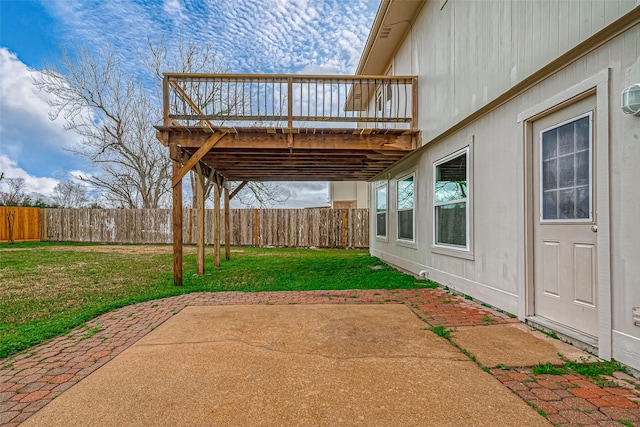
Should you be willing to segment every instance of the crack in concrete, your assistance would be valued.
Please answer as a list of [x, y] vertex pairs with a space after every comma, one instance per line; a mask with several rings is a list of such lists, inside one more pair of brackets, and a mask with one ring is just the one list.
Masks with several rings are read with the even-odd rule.
[[264, 345], [255, 344], [240, 340], [228, 339], [226, 340], [195, 341], [180, 343], [164, 343], [134, 344], [134, 346], [143, 347], [172, 346], [186, 346], [211, 344], [234, 343], [244, 345], [252, 348], [256, 348], [275, 353], [305, 356], [316, 356], [322, 358], [334, 360], [353, 360], [376, 359], [413, 359], [438, 360], [472, 362], [468, 358], [457, 351], [452, 351], [452, 358], [444, 357], [425, 356], [413, 355], [378, 355], [356, 356], [334, 356], [320, 353], [296, 351], [288, 351]]

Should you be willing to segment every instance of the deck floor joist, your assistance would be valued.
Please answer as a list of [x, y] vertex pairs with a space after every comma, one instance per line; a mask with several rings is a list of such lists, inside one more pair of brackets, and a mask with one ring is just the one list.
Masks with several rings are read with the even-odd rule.
[[231, 181], [336, 181], [369, 180], [414, 150], [418, 145], [418, 132], [404, 129], [309, 128], [299, 128], [221, 127], [215, 128], [195, 126], [158, 126], [158, 139], [168, 146], [172, 144], [191, 157], [216, 133], [224, 134], [208, 151], [200, 161]]

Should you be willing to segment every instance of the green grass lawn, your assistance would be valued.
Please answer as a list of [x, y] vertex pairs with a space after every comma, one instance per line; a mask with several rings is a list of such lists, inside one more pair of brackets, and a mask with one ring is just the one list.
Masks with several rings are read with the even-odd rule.
[[384, 289], [426, 287], [429, 283], [399, 272], [371, 256], [364, 250], [323, 249], [269, 249], [248, 247], [234, 248], [230, 262], [223, 259], [221, 267], [213, 268], [212, 249], [207, 248], [206, 275], [196, 276], [195, 247], [185, 247], [184, 268], [184, 286], [175, 288], [172, 283], [172, 255], [170, 246], [126, 246], [88, 245], [65, 243], [19, 243], [12, 245], [0, 244], [0, 358], [6, 357], [43, 341], [62, 334], [102, 313], [137, 302], [194, 292], [211, 291], [241, 291], [246, 292], [296, 290]]

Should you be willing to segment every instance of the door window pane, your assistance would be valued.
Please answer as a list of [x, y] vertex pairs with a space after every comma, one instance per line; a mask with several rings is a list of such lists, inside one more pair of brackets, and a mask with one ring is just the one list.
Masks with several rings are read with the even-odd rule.
[[577, 190], [576, 214], [576, 218], [589, 218], [589, 196], [590, 192], [588, 186], [584, 187], [579, 187]]
[[557, 157], [557, 131], [550, 131], [543, 134], [543, 160], [553, 159]]
[[559, 158], [558, 160], [559, 178], [558, 187], [561, 188], [573, 187], [575, 185], [574, 162], [574, 155], [568, 155]]
[[591, 218], [591, 139], [591, 113], [572, 122], [541, 132], [541, 140], [540, 154], [541, 216], [543, 220], [558, 220], [587, 219]]
[[575, 189], [570, 189], [568, 190], [562, 190], [558, 192], [559, 198], [558, 196], [559, 218], [562, 219], [575, 219]]
[[576, 154], [576, 185], [581, 186], [585, 185], [589, 186], [589, 151], [585, 150], [580, 152]]
[[557, 204], [557, 191], [545, 191], [543, 198], [543, 207], [544, 205], [543, 218], [546, 219], [558, 219], [557, 213], [558, 209]]
[[589, 150], [589, 117], [584, 117], [575, 122], [576, 140], [576, 151]]
[[543, 166], [543, 190], [550, 190], [558, 188], [557, 177], [557, 159], [553, 158], [552, 160], [544, 161]]
[[558, 155], [563, 156], [561, 155], [569, 154], [574, 152], [574, 127], [573, 123], [569, 123], [562, 126], [558, 128]]

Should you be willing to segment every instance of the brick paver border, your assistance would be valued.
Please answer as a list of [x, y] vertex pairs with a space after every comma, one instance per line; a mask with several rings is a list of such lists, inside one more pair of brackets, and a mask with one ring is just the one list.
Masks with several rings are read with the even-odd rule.
[[[291, 291], [247, 293], [237, 292], [195, 293], [130, 305], [102, 315], [67, 334], [0, 361], [0, 426], [14, 426], [25, 420], [66, 390], [115, 357], [186, 306], [273, 304], [404, 304], [430, 326], [477, 326], [518, 322], [518, 320], [440, 289], [404, 289], [398, 290], [311, 291], [297, 292]], [[578, 416], [591, 414], [589, 426], [622, 425], [616, 421], [622, 419], [640, 426], [640, 413], [635, 396], [608, 389], [601, 393], [592, 390], [603, 390], [589, 382], [593, 387], [574, 386], [572, 382], [585, 379], [566, 379], [567, 386], [561, 389], [552, 384], [565, 382], [554, 378], [547, 383], [537, 378], [529, 382], [515, 374], [528, 375], [520, 372], [490, 370], [495, 377], [526, 401], [545, 412], [549, 419], [556, 424], [579, 425]], [[562, 394], [562, 402], [566, 402], [567, 408], [554, 411], [551, 407], [561, 406], [556, 399], [557, 394]], [[588, 404], [590, 413], [575, 410]]]
[[613, 376], [601, 376], [601, 388], [582, 375], [533, 375], [530, 369], [505, 370], [492, 368], [491, 373], [501, 382], [546, 417], [553, 425], [590, 427], [605, 426], [622, 426], [624, 421], [629, 425], [640, 426], [640, 410], [638, 406], [640, 402], [640, 381], [622, 372], [615, 372]]

